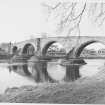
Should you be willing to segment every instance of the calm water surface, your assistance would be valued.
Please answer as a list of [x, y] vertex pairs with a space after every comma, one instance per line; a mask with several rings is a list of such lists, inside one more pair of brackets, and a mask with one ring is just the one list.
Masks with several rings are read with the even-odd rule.
[[[56, 63], [58, 62], [53, 63], [55, 62], [49, 62], [47, 65], [47, 72], [48, 74], [42, 74], [44, 73], [39, 70], [36, 70], [35, 64], [24, 64], [26, 65], [22, 64], [11, 65], [4, 63], [0, 63], [0, 93], [2, 93], [6, 90], [5, 89], [13, 87], [19, 87], [25, 85], [35, 85], [33, 86], [37, 85], [38, 77], [42, 77], [42, 79], [47, 75], [47, 78], [50, 78], [57, 81], [62, 81], [64, 78], [66, 74], [66, 68], [67, 67], [63, 66], [60, 65]], [[105, 64], [105, 60], [103, 59], [97, 59], [92, 60], [86, 60], [84, 61], [88, 64], [82, 66], [79, 68], [80, 76], [85, 77], [89, 77], [94, 75], [100, 71], [100, 68], [104, 66]]]

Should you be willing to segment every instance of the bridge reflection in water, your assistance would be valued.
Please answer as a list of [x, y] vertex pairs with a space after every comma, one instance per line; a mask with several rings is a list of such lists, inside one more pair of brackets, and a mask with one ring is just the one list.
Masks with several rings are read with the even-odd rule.
[[23, 76], [27, 76], [28, 77], [35, 80], [35, 82], [52, 82], [67, 81], [73, 81], [79, 78], [80, 76], [79, 72], [79, 68], [81, 65], [74, 64], [63, 66], [58, 63], [60, 61], [52, 62], [54, 61], [48, 62], [44, 61], [42, 62], [35, 62], [37, 63], [30, 62], [26, 64], [19, 65], [15, 65], [9, 66], [9, 71], [11, 71], [11, 70]]
[[[104, 77], [105, 77], [105, 59], [85, 59], [86, 65], [76, 65], [78, 64], [72, 65], [74, 64], [63, 66], [59, 64], [59, 61], [54, 61], [46, 62], [44, 61], [35, 63], [31, 62], [27, 63], [17, 63], [10, 64], [4, 63], [0, 63], [0, 93], [4, 92], [5, 90], [6, 89], [10, 87], [18, 87], [26, 85], [37, 85], [37, 83], [50, 82], [58, 82], [63, 81], [68, 82], [73, 81], [81, 77], [83, 78], [90, 77], [94, 78], [95, 77], [92, 77], [96, 75], [98, 79]], [[98, 72], [98, 76], [97, 74]]]

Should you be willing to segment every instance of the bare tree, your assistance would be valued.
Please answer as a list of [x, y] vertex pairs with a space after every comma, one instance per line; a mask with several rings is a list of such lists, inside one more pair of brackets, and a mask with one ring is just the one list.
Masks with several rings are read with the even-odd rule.
[[76, 29], [77, 29], [78, 33], [79, 36], [80, 34], [80, 25], [82, 18], [84, 14], [84, 12], [87, 12], [88, 17], [95, 23], [97, 23], [99, 26], [103, 24], [105, 19], [105, 4], [103, 3], [97, 3], [97, 2], [95, 3], [81, 2], [82, 3], [78, 2], [57, 2], [56, 4], [52, 6], [53, 5], [49, 5], [46, 3], [42, 3], [43, 7], [47, 9], [47, 13], [48, 17], [47, 18], [49, 21], [52, 16], [53, 18], [53, 19], [57, 20], [58, 18], [57, 28], [57, 32], [61, 32], [65, 30], [66, 28], [67, 32], [67, 35], [71, 35], [71, 32]]
[[90, 7], [89, 5], [89, 9], [88, 13], [89, 11], [89, 16], [92, 20], [94, 23], [98, 24], [98, 26], [102, 26], [104, 24], [105, 18], [105, 3], [101, 2], [102, 3], [91, 3]]
[[[48, 12], [48, 17], [49, 15], [48, 19], [49, 18], [52, 16], [55, 18], [53, 19], [58, 19], [59, 22], [58, 23], [57, 32], [61, 32], [65, 30], [66, 28], [68, 31], [67, 35], [71, 35], [70, 34], [75, 28], [78, 29], [79, 33], [80, 33], [79, 25], [81, 21], [83, 13], [84, 13], [86, 7], [86, 3], [80, 3], [82, 4], [75, 2], [62, 2], [64, 3], [59, 2], [54, 6], [53, 7], [48, 5], [44, 3], [43, 2], [43, 6], [47, 8]], [[77, 10], [80, 5], [81, 5], [81, 8], [79, 8], [79, 11]]]

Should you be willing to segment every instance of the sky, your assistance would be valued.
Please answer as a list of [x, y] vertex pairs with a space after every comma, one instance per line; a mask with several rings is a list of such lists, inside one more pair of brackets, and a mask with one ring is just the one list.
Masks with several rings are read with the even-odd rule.
[[40, 13], [40, 0], [0, 0], [0, 42], [3, 42], [14, 41], [12, 42], [24, 40], [34, 36], [40, 32], [40, 16], [41, 18]]
[[[0, 43], [5, 42], [17, 42], [21, 41], [26, 40], [33, 37], [39, 37], [40, 35], [40, 33], [48, 33], [48, 37], [53, 36], [64, 36], [64, 34], [55, 34], [55, 23], [52, 22], [54, 21], [50, 21], [48, 24], [45, 20], [45, 14], [43, 12], [41, 5], [41, 3], [45, 1], [46, 0], [0, 0]], [[82, 21], [81, 24], [81, 35], [85, 36], [104, 36], [105, 34], [105, 26], [104, 26], [100, 28], [96, 27], [97, 26], [93, 24], [88, 20], [87, 16], [85, 16]]]

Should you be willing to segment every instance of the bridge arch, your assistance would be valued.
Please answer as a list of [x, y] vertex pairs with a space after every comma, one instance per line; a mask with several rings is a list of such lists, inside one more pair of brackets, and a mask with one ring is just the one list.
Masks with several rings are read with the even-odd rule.
[[28, 43], [24, 45], [22, 50], [22, 54], [25, 55], [34, 55], [35, 51], [35, 47], [32, 43]]
[[[43, 47], [42, 51], [42, 55], [46, 55], [49, 48], [54, 44], [56, 45], [53, 46], [54, 48], [55, 49], [51, 48], [51, 50], [55, 52], [56, 51], [57, 51], [56, 54], [60, 52], [61, 53], [62, 52], [67, 53], [66, 52], [65, 48], [63, 48], [62, 44], [57, 41], [51, 41], [49, 42]], [[50, 51], [50, 50], [49, 49], [49, 51]], [[62, 54], [63, 54], [64, 53], [62, 53]]]
[[91, 44], [96, 43], [101, 43], [105, 45], [105, 43], [101, 41], [97, 40], [90, 40], [92, 41], [88, 41], [84, 43], [83, 43], [76, 49], [75, 54], [76, 57], [80, 57], [80, 55], [85, 47]]
[[46, 55], [48, 48], [53, 44], [58, 42], [56, 41], [52, 41], [48, 42], [43, 48], [42, 51], [42, 55]]
[[13, 54], [16, 54], [18, 49], [18, 47], [17, 46], [13, 46], [12, 51]]

